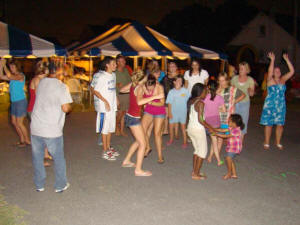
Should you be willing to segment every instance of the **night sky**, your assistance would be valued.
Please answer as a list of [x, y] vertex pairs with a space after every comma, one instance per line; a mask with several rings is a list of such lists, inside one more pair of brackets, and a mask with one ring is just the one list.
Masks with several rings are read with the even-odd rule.
[[[32, 1], [6, 0], [6, 22], [23, 30], [41, 37], [56, 37], [62, 44], [66, 44], [73, 40], [77, 39], [87, 24], [98, 25], [102, 25], [110, 18], [127, 18], [136, 20], [146, 25], [150, 25], [157, 24], [162, 18], [173, 10], [179, 10], [194, 3], [198, 3], [213, 8], [225, 0], [153, 0], [149, 1], [137, 0], [73, 0], [36, 0]], [[249, 0], [249, 4], [259, 7], [259, 9], [266, 10], [271, 8], [273, 2], [275, 2], [275, 10], [285, 13], [292, 13], [292, 0]]]

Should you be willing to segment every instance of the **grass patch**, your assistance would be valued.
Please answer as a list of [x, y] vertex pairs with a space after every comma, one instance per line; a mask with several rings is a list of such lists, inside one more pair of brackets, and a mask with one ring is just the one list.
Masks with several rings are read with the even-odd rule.
[[26, 225], [26, 224], [23, 220], [24, 215], [28, 214], [27, 213], [27, 212], [21, 209], [17, 206], [12, 206], [7, 203], [4, 199], [4, 198], [0, 193], [0, 224], [3, 225]]

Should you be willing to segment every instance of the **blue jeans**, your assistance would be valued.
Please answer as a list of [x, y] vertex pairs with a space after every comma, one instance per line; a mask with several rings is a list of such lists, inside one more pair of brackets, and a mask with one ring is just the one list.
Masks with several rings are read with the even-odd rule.
[[66, 173], [66, 164], [64, 156], [64, 149], [63, 136], [55, 138], [48, 138], [32, 135], [31, 134], [32, 155], [32, 159], [34, 170], [34, 181], [37, 189], [44, 188], [46, 178], [46, 174], [44, 164], [44, 151], [47, 146], [49, 152], [53, 158], [54, 162], [55, 179], [55, 183], [54, 188], [57, 189], [62, 189], [66, 186], [67, 182]]
[[240, 102], [236, 104], [235, 112], [236, 114], [240, 114], [242, 118], [243, 122], [245, 126], [243, 130], [242, 129], [242, 134], [246, 134], [247, 132], [248, 123], [249, 117], [250, 101], [246, 101], [248, 102]]

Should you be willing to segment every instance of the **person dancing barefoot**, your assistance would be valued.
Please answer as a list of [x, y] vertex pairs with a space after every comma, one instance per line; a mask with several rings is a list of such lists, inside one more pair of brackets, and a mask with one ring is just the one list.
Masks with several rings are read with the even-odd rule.
[[203, 161], [206, 157], [207, 153], [207, 142], [205, 128], [207, 128], [211, 134], [217, 131], [207, 123], [204, 118], [204, 107], [205, 103], [203, 102], [207, 94], [207, 90], [206, 86], [200, 83], [196, 83], [192, 88], [191, 97], [189, 102], [190, 106], [190, 110], [189, 119], [187, 130], [188, 134], [191, 139], [194, 148], [193, 163], [192, 179], [197, 180], [203, 180], [207, 177], [200, 173], [201, 168], [203, 163]]
[[[152, 97], [143, 98], [144, 93], [143, 88], [144, 83], [146, 82], [146, 86], [155, 86], [155, 80], [146, 81], [146, 77], [141, 70], [136, 72], [134, 72], [131, 78], [133, 83], [130, 83], [120, 89], [120, 92], [125, 93], [129, 93], [130, 97], [129, 98], [129, 108], [125, 116], [125, 123], [130, 129], [132, 133], [135, 138], [135, 142], [131, 145], [127, 154], [127, 155], [123, 161], [122, 167], [135, 167], [135, 176], [150, 176], [153, 174], [149, 171], [145, 171], [142, 169], [142, 165], [144, 157], [146, 146], [146, 138], [145, 133], [140, 121], [141, 115], [141, 109], [142, 105], [146, 104], [156, 99], [160, 99], [164, 98], [164, 94], [159, 94], [151, 96]], [[138, 148], [137, 157], [137, 161], [135, 165], [132, 161], [131, 163], [131, 158]]]

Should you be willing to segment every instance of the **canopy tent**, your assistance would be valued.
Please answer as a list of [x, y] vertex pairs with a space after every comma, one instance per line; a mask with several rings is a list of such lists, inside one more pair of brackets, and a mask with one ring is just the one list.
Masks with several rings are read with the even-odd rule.
[[226, 55], [209, 50], [181, 43], [165, 36], [152, 29], [137, 22], [127, 23], [123, 25], [117, 25], [106, 32], [87, 42], [77, 46], [70, 50], [72, 52], [85, 52], [91, 56], [105, 55], [106, 56], [114, 56], [120, 54], [127, 56], [140, 56], [145, 57], [168, 56], [183, 58], [195, 57], [207, 59], [227, 59]]
[[39, 57], [62, 56], [66, 55], [66, 51], [65, 49], [50, 42], [42, 39], [18, 29], [10, 25], [0, 22], [0, 57], [5, 57], [10, 56], [21, 57], [32, 56]]

